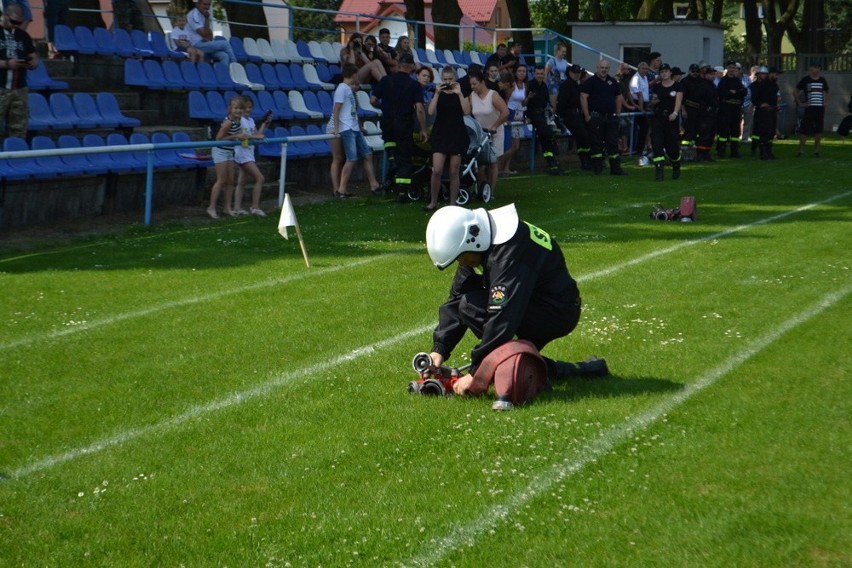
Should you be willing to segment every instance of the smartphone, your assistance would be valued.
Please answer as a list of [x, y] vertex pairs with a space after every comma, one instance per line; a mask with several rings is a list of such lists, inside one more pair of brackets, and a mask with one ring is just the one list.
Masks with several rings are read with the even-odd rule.
[[264, 115], [261, 121], [262, 123], [264, 122], [268, 122], [271, 120], [272, 116], [272, 111], [270, 110], [268, 110]]

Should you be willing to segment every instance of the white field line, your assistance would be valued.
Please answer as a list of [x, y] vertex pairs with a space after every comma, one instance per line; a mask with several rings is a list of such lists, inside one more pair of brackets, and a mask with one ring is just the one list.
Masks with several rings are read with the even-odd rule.
[[28, 345], [34, 343], [59, 338], [136, 318], [148, 316], [167, 309], [178, 308], [210, 301], [251, 291], [285, 284], [301, 280], [310, 277], [320, 276], [346, 269], [358, 267], [400, 253], [389, 253], [361, 259], [353, 262], [312, 271], [307, 271], [282, 277], [273, 278], [239, 287], [162, 303], [138, 310], [116, 314], [112, 316], [87, 322], [82, 324], [45, 333], [40, 333], [27, 336], [4, 343], [0, 343], [0, 351]]
[[47, 457], [10, 472], [9, 477], [13, 479], [25, 477], [30, 474], [45, 470], [86, 455], [93, 454], [145, 435], [167, 431], [182, 425], [187, 422], [217, 411], [227, 409], [268, 394], [274, 390], [297, 380], [330, 370], [339, 365], [367, 356], [433, 329], [434, 324], [429, 323], [375, 343], [358, 348], [339, 356], [310, 366], [280, 374], [250, 389], [233, 393], [226, 397], [201, 405], [191, 407], [182, 413], [160, 422], [143, 427], [124, 431], [110, 437], [102, 439], [90, 445]]
[[[47, 469], [85, 455], [92, 454], [153, 432], [163, 431], [182, 424], [189, 420], [211, 412], [228, 408], [267, 393], [290, 382], [296, 377], [304, 376], [329, 369], [341, 363], [353, 360], [384, 346], [388, 346], [432, 329], [433, 325], [424, 325], [399, 335], [352, 351], [339, 357], [322, 362], [310, 367], [275, 376], [268, 381], [259, 384], [253, 388], [204, 405], [192, 407], [183, 413], [147, 427], [127, 430], [84, 447], [47, 457], [12, 471], [9, 476], [16, 478]], [[691, 244], [696, 244], [769, 222], [852, 194], [848, 192], [800, 208], [706, 237], [678, 244], [661, 250], [670, 252]], [[663, 253], [657, 251], [577, 279], [585, 281], [610, 275], [618, 271], [656, 257]], [[303, 274], [260, 283], [239, 289], [242, 291], [306, 277], [312, 273]], [[165, 308], [161, 306], [176, 304], [186, 305], [204, 300], [197, 297], [151, 307], [145, 315]], [[230, 290], [207, 296], [203, 298], [219, 297], [236, 292]], [[357, 265], [353, 264], [327, 269], [326, 272]], [[362, 264], [391, 254], [360, 261]], [[129, 319], [129, 315], [111, 317]]]
[[623, 424], [616, 424], [593, 439], [575, 455], [567, 457], [533, 479], [527, 487], [511, 495], [503, 502], [493, 506], [467, 525], [457, 527], [445, 536], [429, 540], [428, 550], [422, 555], [400, 563], [404, 566], [430, 566], [437, 563], [453, 550], [472, 545], [478, 537], [494, 528], [528, 503], [549, 491], [553, 486], [579, 472], [640, 430], [655, 422], [699, 393], [710, 387], [720, 379], [762, 351], [788, 332], [826, 310], [842, 299], [852, 291], [851, 285], [825, 296], [816, 304], [788, 319], [686, 386], [679, 392], [647, 410], [629, 418]]

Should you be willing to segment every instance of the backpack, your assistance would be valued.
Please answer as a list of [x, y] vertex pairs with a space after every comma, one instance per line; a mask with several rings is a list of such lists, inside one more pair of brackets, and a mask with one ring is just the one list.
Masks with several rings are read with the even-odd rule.
[[514, 340], [508, 342], [491, 352], [481, 363], [474, 374], [474, 382], [485, 387], [493, 382], [497, 399], [491, 408], [495, 410], [509, 410], [515, 405], [521, 405], [533, 399], [548, 386], [546, 363], [532, 343], [525, 340]]

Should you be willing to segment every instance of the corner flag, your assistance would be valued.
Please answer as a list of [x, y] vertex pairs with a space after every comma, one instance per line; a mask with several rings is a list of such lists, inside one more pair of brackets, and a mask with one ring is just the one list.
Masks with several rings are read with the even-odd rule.
[[311, 266], [307, 253], [305, 245], [298, 223], [292, 203], [289, 194], [285, 194], [285, 198], [283, 203], [278, 226], [278, 232], [286, 239], [288, 239], [287, 227], [294, 227], [298, 238], [304, 259], [307, 267], [310, 268]]

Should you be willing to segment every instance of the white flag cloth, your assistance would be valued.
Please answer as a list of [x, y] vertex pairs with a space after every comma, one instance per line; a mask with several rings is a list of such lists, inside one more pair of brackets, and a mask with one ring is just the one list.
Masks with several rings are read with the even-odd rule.
[[278, 227], [278, 232], [286, 239], [288, 239], [287, 228], [291, 226], [298, 227], [298, 224], [293, 206], [289, 194], [285, 193], [285, 197], [280, 216]]

